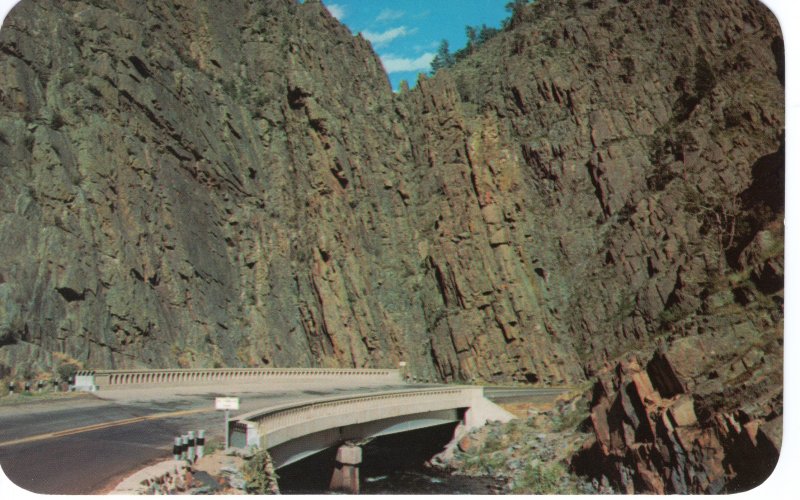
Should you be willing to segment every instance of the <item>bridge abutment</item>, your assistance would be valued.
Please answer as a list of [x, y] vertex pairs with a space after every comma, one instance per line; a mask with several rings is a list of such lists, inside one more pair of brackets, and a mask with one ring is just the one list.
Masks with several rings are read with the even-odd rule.
[[362, 462], [362, 451], [361, 447], [353, 445], [342, 445], [337, 449], [336, 462], [330, 484], [330, 490], [352, 494], [358, 494], [360, 490], [360, 486], [359, 467]]

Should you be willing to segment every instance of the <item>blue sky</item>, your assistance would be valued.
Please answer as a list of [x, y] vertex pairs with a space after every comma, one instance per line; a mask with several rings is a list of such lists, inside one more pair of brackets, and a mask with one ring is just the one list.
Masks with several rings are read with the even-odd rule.
[[[329, 11], [349, 28], [354, 35], [359, 33], [372, 42], [373, 47], [380, 57], [392, 83], [393, 88], [397, 90], [400, 80], [407, 80], [413, 87], [419, 72], [430, 72], [430, 64], [442, 39], [447, 39], [452, 53], [466, 45], [465, 27], [469, 25], [499, 27], [502, 20], [508, 16], [505, 6], [509, 0], [322, 0]], [[0, 0], [0, 20], [8, 11], [19, 0]]]
[[412, 87], [416, 81], [418, 73], [430, 71], [430, 64], [442, 39], [448, 39], [451, 53], [466, 45], [465, 26], [470, 25], [499, 27], [502, 20], [510, 14], [504, 9], [509, 0], [322, 0], [329, 11], [349, 28], [353, 34], [360, 33], [369, 40], [381, 59], [392, 83], [393, 88], [397, 89], [401, 80], [407, 80]]

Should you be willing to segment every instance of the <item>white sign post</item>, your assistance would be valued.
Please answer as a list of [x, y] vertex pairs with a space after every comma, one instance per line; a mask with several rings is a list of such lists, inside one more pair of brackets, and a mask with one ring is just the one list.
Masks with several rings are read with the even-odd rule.
[[217, 397], [215, 400], [215, 408], [218, 410], [225, 410], [225, 450], [229, 449], [229, 416], [230, 410], [239, 410], [239, 398], [231, 397]]

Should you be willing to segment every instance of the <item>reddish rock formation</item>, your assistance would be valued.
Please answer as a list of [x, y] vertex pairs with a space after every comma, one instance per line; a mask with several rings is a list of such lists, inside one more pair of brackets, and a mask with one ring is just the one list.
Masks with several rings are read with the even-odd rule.
[[[729, 402], [720, 404], [727, 390], [719, 391], [719, 371], [736, 371], [742, 359], [735, 359], [730, 364], [721, 362], [733, 351], [724, 344], [735, 339], [725, 338], [710, 344], [698, 346], [678, 341], [656, 353], [644, 367], [634, 356], [603, 372], [593, 389], [590, 418], [595, 435], [572, 461], [576, 471], [612, 485], [619, 491], [630, 493], [714, 493], [742, 491], [756, 486], [767, 478], [777, 462], [781, 445], [782, 409], [782, 391], [777, 383], [779, 361], [772, 353], [749, 367], [761, 382], [749, 379], [738, 388], [753, 396], [745, 409]], [[726, 387], [733, 387], [735, 377], [725, 378]], [[722, 348], [723, 352], [715, 352], [714, 347]]]

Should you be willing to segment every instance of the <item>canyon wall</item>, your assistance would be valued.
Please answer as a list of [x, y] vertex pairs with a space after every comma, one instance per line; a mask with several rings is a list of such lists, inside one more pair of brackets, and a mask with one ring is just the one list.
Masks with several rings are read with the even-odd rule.
[[[639, 350], [649, 356], [659, 344], [737, 334], [742, 347], [780, 343], [783, 317], [783, 46], [777, 20], [758, 1], [610, 0], [543, 0], [518, 11], [506, 28], [456, 64], [395, 95], [371, 44], [343, 26], [317, 1], [81, 1], [23, 0], [7, 18], [0, 33], [0, 357], [4, 373], [48, 370], [67, 357], [88, 367], [313, 366], [395, 366], [403, 360], [417, 379], [575, 384], [606, 370], [624, 353]], [[770, 369], [780, 374], [779, 355]]]

